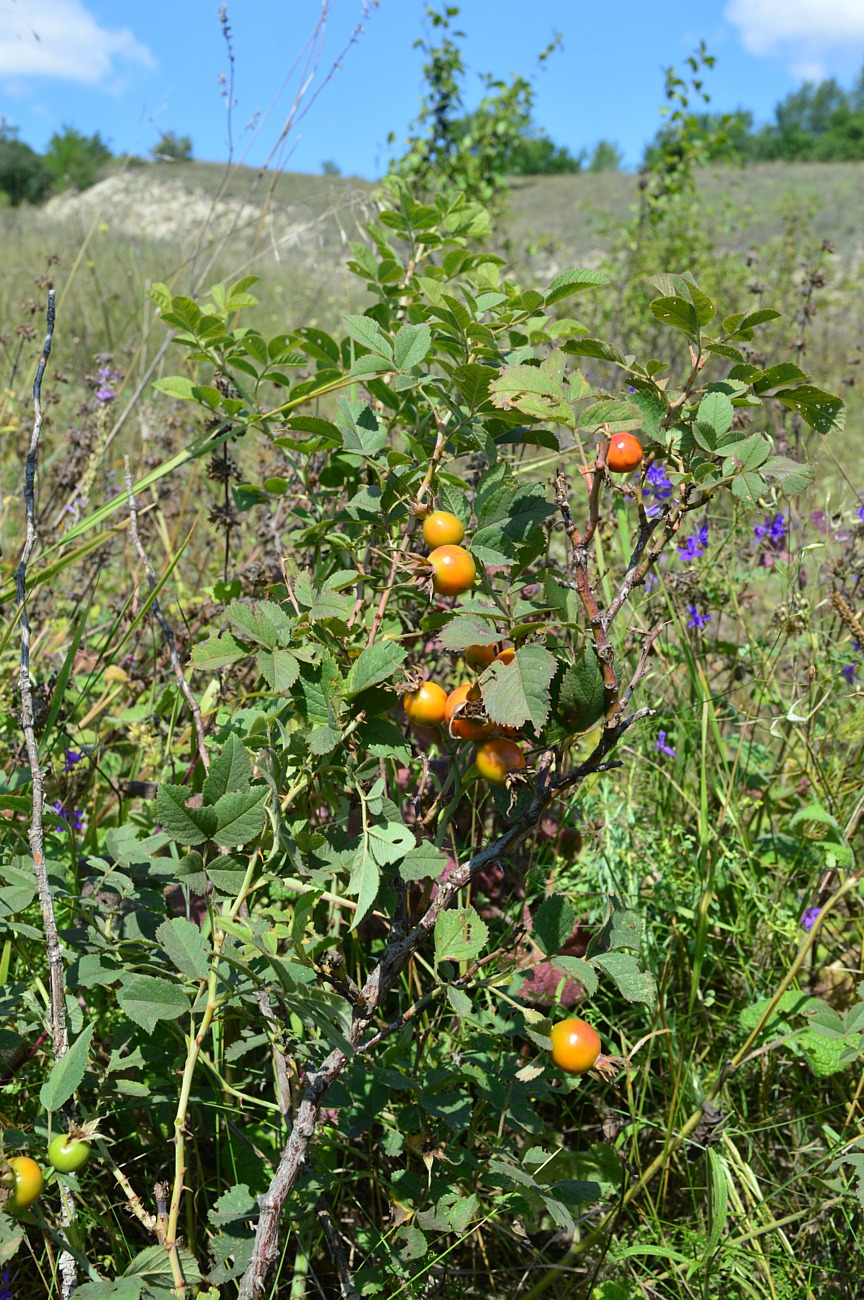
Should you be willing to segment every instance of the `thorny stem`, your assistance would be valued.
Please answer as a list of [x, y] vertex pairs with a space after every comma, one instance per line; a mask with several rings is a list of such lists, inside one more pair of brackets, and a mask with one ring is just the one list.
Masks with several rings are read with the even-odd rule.
[[[45, 934], [49, 975], [49, 995], [51, 1030], [55, 1061], [65, 1056], [69, 1047], [66, 1019], [65, 980], [62, 954], [44, 852], [44, 778], [39, 759], [30, 671], [31, 629], [27, 604], [27, 567], [36, 543], [35, 481], [43, 418], [41, 387], [51, 350], [55, 320], [55, 290], [50, 288], [48, 295], [45, 338], [33, 385], [34, 420], [25, 463], [24, 501], [26, 526], [24, 544], [15, 576], [16, 598], [20, 622], [21, 642], [19, 671], [20, 717], [32, 782], [31, 818], [29, 840]], [[63, 1300], [71, 1296], [77, 1282], [77, 1263], [65, 1244], [59, 1259]], [[65, 1228], [75, 1219], [74, 1201], [64, 1197], [61, 1204], [61, 1220]]]
[[[186, 1296], [186, 1286], [177, 1248], [177, 1231], [186, 1170], [185, 1157], [186, 1120], [195, 1070], [202, 1046], [220, 1003], [218, 996], [219, 960], [225, 932], [220, 926], [218, 917], [214, 926], [213, 949], [207, 983], [207, 1002], [196, 1032], [190, 1035], [174, 1123], [174, 1138], [175, 1150], [174, 1173], [169, 1210], [164, 1232], [164, 1244], [168, 1253], [175, 1293], [179, 1297]], [[254, 854], [249, 863], [239, 892], [230, 908], [227, 919], [233, 920], [238, 914], [250, 892], [256, 861]]]
[[200, 708], [183, 671], [172, 630], [163, 613], [156, 593], [158, 585], [154, 570], [143, 545], [138, 527], [138, 513], [133, 488], [129, 457], [124, 458], [125, 470], [125, 483], [129, 502], [130, 534], [138, 556], [144, 568], [152, 595], [151, 607], [161, 629], [179, 688], [191, 710], [196, 736], [198, 753], [205, 771], [209, 771], [209, 755], [206, 748], [205, 733]]

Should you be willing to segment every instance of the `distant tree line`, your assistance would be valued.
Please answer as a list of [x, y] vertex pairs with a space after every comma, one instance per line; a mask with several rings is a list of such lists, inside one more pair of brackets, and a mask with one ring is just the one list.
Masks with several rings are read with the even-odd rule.
[[[40, 154], [19, 138], [19, 129], [4, 119], [0, 119], [0, 194], [12, 207], [25, 203], [38, 204], [54, 193], [72, 188], [81, 191], [93, 185], [114, 158], [112, 151], [99, 132], [87, 136], [68, 124], [53, 134], [44, 154]], [[166, 130], [150, 151], [153, 161], [189, 161], [192, 156], [192, 142], [188, 136], [181, 136]], [[135, 163], [142, 164], [143, 159], [131, 159]]]
[[[706, 143], [705, 156], [708, 161], [749, 163], [766, 161], [843, 162], [864, 161], [864, 71], [864, 66], [851, 89], [846, 90], [833, 78], [817, 82], [807, 82], [776, 105], [773, 121], [755, 128], [752, 113], [743, 109], [727, 114], [705, 113], [696, 117]], [[650, 167], [668, 148], [674, 130], [665, 125], [646, 149], [644, 164]]]

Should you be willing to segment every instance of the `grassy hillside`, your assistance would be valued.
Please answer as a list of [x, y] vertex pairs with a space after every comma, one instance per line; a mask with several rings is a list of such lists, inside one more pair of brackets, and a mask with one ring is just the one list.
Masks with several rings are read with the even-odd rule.
[[[54, 257], [61, 327], [56, 344], [60, 366], [75, 380], [92, 371], [94, 356], [111, 353], [123, 369], [125, 388], [148, 384], [164, 333], [155, 324], [145, 291], [154, 280], [167, 281], [180, 293], [200, 294], [213, 282], [254, 273], [261, 276], [256, 324], [273, 332], [301, 324], [331, 328], [346, 310], [363, 309], [362, 285], [344, 271], [351, 241], [364, 238], [363, 226], [374, 210], [374, 186], [358, 178], [266, 173], [238, 167], [227, 176], [221, 164], [191, 163], [128, 168], [114, 173], [83, 194], [58, 196], [42, 209], [0, 211], [3, 245], [0, 314], [7, 337], [4, 384], [17, 411], [26, 418], [29, 379], [20, 369], [23, 330], [28, 326], [34, 286]], [[864, 327], [859, 284], [864, 245], [858, 218], [864, 165], [770, 165], [707, 171], [700, 176], [712, 266], [723, 268], [714, 287], [721, 305], [742, 285], [785, 312], [777, 329], [784, 345], [793, 344], [803, 284], [817, 263], [826, 280], [817, 295], [818, 312], [808, 324], [808, 363], [826, 385], [844, 391], [850, 402], [850, 429], [856, 428], [861, 408], [849, 380], [855, 377]], [[515, 179], [497, 236], [526, 283], [541, 283], [570, 264], [603, 265], [614, 282], [622, 280], [618, 260], [638, 199], [638, 176], [620, 174], [581, 175]], [[589, 328], [618, 328], [616, 321], [588, 319]], [[819, 257], [824, 239], [835, 247], [833, 256]], [[68, 412], [71, 389], [62, 390]]]
[[[712, 213], [718, 247], [743, 251], [783, 235], [791, 219], [801, 230], [802, 218], [810, 219], [818, 236], [831, 241], [843, 262], [858, 263], [864, 255], [864, 236], [860, 220], [861, 197], [864, 192], [864, 166], [857, 164], [760, 164], [746, 168], [716, 168], [702, 173], [700, 190]], [[606, 249], [621, 227], [627, 223], [638, 200], [638, 176], [621, 174], [576, 175], [515, 179], [507, 230], [517, 245], [542, 238], [557, 241], [568, 256], [583, 256]]]

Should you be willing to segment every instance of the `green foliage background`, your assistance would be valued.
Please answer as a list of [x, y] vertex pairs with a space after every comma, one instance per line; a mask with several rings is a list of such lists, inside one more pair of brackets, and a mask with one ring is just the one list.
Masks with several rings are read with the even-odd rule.
[[[448, 68], [430, 73], [430, 108], [396, 174], [372, 200], [332, 181], [341, 209], [368, 204], [347, 254], [348, 274], [290, 272], [236, 232], [223, 239], [218, 267], [181, 249], [93, 230], [56, 265], [39, 263], [57, 227], [8, 224], [39, 273], [38, 295], [5, 338], [3, 741], [0, 975], [4, 1150], [38, 1158], [59, 1126], [98, 1115], [102, 1132], [79, 1175], [50, 1176], [32, 1223], [0, 1213], [0, 1248], [22, 1294], [58, 1295], [61, 1234], [77, 1253], [80, 1297], [177, 1295], [237, 1296], [260, 1208], [321, 1063], [343, 1053], [285, 1212], [268, 1295], [356, 1295], [856, 1296], [862, 1190], [861, 1079], [862, 544], [858, 351], [860, 267], [823, 247], [819, 213], [796, 204], [754, 256], [734, 238], [741, 217], [698, 179], [719, 132], [694, 111], [705, 51], [667, 82], [669, 126], [626, 223], [611, 221], [600, 256], [562, 267], [556, 241], [519, 237], [518, 192], [507, 224], [501, 157], [479, 131], [466, 146], [459, 101], [435, 99]], [[47, 782], [47, 870], [61, 933], [71, 1050], [55, 1063], [50, 1043], [44, 936], [27, 839], [32, 793], [21, 744], [13, 573], [23, 534], [18, 498], [45, 289], [57, 279], [60, 302], [38, 483], [39, 549], [28, 574], [38, 744]], [[413, 668], [451, 687], [466, 679], [465, 647], [507, 641], [517, 657], [482, 674], [483, 701], [494, 722], [523, 729], [530, 783], [493, 791], [476, 780], [472, 749], [407, 727], [396, 690]], [[652, 464], [641, 477], [606, 481], [590, 554], [591, 597], [606, 612], [627, 587], [608, 639], [622, 687], [643, 666], [631, 705], [651, 710], [620, 735], [555, 492], [561, 470], [577, 528], [590, 517], [584, 485], [607, 429], [638, 431]], [[430, 600], [416, 524], [431, 495], [465, 522], [480, 583], [456, 602]], [[365, 994], [402, 927], [423, 921], [454, 870], [503, 842], [457, 889], [367, 1022]], [[574, 1009], [597, 1027], [612, 1062], [606, 1074], [568, 1079], [548, 1061], [549, 1025]], [[494, 85], [486, 112], [525, 133], [527, 89]], [[157, 596], [207, 733], [202, 747], [153, 610]], [[124, 457], [128, 457], [155, 593], [130, 538]], [[540, 756], [552, 755], [552, 780], [586, 770], [543, 808], [533, 802]]]

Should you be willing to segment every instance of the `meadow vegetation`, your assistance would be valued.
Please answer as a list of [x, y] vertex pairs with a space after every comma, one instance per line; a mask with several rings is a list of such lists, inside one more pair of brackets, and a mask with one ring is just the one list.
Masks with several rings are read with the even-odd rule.
[[[456, 43], [430, 48], [428, 103], [399, 167], [376, 188], [348, 178], [264, 177], [179, 161], [146, 168], [164, 224], [141, 230], [140, 168], [39, 208], [1, 211], [3, 653], [0, 892], [1, 1282], [10, 1295], [163, 1300], [173, 1297], [540, 1297], [854, 1300], [860, 1293], [864, 1163], [864, 860], [864, 665], [860, 247], [849, 203], [861, 176], [855, 163], [704, 170], [707, 123], [691, 106], [702, 59], [668, 85], [671, 125], [641, 178], [587, 173], [504, 184], [499, 153], [452, 129], [462, 107], [435, 99], [442, 79], [460, 73]], [[583, 1062], [552, 1051], [554, 1025], [583, 1018], [601, 1039]], [[521, 129], [531, 120], [525, 89], [494, 85], [485, 112]], [[441, 578], [437, 543], [455, 548], [456, 579]]]

